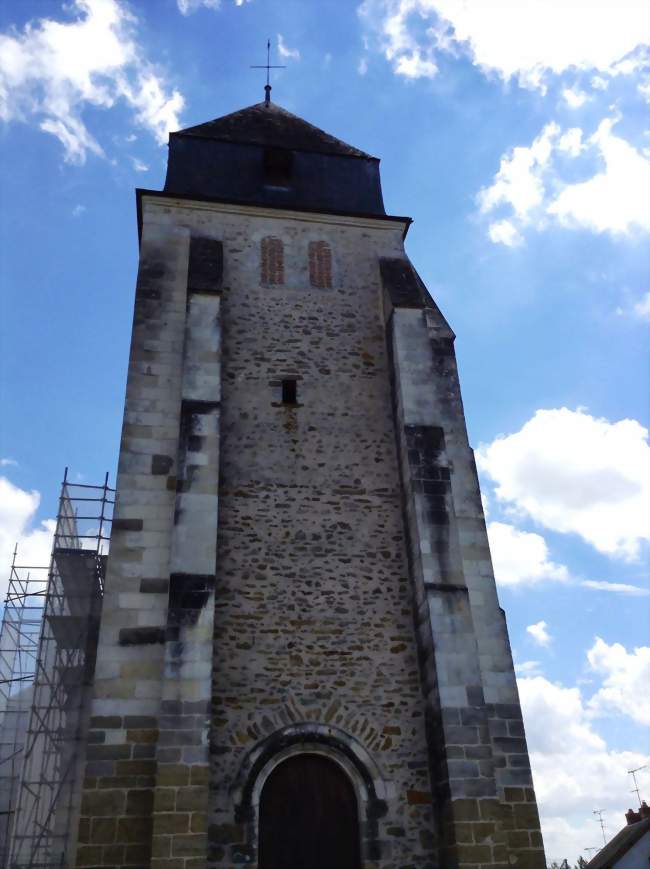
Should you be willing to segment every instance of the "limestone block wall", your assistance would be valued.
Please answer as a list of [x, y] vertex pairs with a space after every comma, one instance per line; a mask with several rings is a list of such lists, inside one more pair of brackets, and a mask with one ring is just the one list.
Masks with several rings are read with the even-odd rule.
[[180, 435], [177, 453], [176, 500], [171, 552], [164, 671], [159, 724], [151, 867], [204, 867], [207, 850], [209, 738], [210, 725], [215, 576], [218, 511], [221, 361], [221, 299], [211, 288], [198, 289], [194, 279], [197, 269], [193, 249], [197, 244], [210, 250], [209, 239], [190, 239], [189, 288], [184, 352]]
[[[363, 852], [366, 867], [434, 866], [436, 848], [423, 709], [403, 530], [386, 349], [379, 306], [378, 257], [383, 251], [401, 251], [403, 224], [222, 207], [195, 208], [184, 217], [196, 232], [219, 235], [224, 249], [221, 450], [217, 567], [209, 861], [211, 866], [257, 865], [258, 799], [266, 774], [293, 749], [325, 753], [350, 767], [350, 777], [357, 783]], [[315, 241], [329, 245], [332, 272], [311, 286], [309, 249]], [[297, 381], [296, 403], [282, 404], [282, 380]], [[283, 245], [281, 269], [277, 259], [277, 241]]]
[[[516, 684], [504, 616], [497, 599], [473, 454], [468, 444], [453, 347], [453, 334], [435, 306], [422, 304], [417, 296], [384, 279], [387, 332], [393, 363], [395, 410], [405, 502], [411, 568], [417, 603], [417, 619], [427, 703], [433, 774], [441, 813], [441, 859], [444, 866], [508, 866], [545, 867], [544, 855]], [[413, 272], [405, 281], [415, 286], [420, 281]]]
[[76, 866], [196, 866], [194, 855], [206, 853], [208, 742], [216, 550], [220, 376], [220, 248], [191, 237], [188, 227], [146, 223], [143, 229], [113, 527], [100, 634], [81, 809]]

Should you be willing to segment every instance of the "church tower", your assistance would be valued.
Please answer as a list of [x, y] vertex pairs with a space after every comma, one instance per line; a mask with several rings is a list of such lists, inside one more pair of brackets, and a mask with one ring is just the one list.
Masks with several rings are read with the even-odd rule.
[[320, 869], [467, 869], [545, 866], [537, 809], [504, 615], [497, 599], [473, 454], [468, 443], [455, 361], [453, 333], [404, 252], [410, 219], [384, 213], [378, 161], [268, 101], [171, 135], [165, 189], [137, 191], [140, 258], [112, 538], [107, 571], [75, 859], [77, 867]]

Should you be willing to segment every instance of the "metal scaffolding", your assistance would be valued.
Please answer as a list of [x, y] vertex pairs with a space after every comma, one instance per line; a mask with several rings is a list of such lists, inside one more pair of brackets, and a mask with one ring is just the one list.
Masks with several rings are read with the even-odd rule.
[[0, 636], [0, 868], [8, 865], [10, 836], [14, 818], [30, 713], [33, 700], [33, 687], [49, 568], [41, 566], [18, 566], [16, 549], [13, 556]]
[[93, 678], [114, 493], [106, 478], [102, 487], [69, 482], [66, 468], [60, 496], [50, 567], [20, 567], [15, 552], [0, 634], [0, 868], [66, 867], [74, 845], [70, 840], [78, 819], [84, 740], [89, 714], [89, 694]]

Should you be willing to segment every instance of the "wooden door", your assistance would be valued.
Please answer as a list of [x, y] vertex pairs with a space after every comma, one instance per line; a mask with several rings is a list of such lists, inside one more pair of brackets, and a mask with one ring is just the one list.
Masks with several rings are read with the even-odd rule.
[[260, 802], [259, 827], [259, 869], [361, 869], [357, 799], [349, 778], [335, 762], [317, 754], [298, 754], [280, 763], [271, 773], [263, 786]]

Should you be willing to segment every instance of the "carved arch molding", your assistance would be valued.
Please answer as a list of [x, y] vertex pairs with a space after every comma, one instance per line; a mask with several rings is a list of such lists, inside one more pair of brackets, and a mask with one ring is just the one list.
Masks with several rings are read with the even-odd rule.
[[379, 859], [379, 821], [387, 812], [386, 785], [377, 765], [369, 753], [359, 741], [339, 728], [312, 722], [304, 722], [291, 725], [274, 732], [254, 747], [244, 758], [231, 791], [235, 806], [235, 821], [246, 826], [248, 843], [257, 852], [259, 829], [259, 806], [262, 789], [271, 772], [287, 758], [303, 753], [323, 755], [338, 764], [348, 776], [354, 788], [359, 809], [362, 861], [373, 861]]

